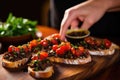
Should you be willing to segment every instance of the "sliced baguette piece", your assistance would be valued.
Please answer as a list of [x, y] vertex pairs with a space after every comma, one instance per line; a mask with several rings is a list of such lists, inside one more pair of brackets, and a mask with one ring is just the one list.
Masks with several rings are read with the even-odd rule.
[[[14, 61], [10, 61], [6, 59], [5, 60], [3, 56], [2, 58], [2, 66], [10, 70], [11, 71], [18, 71], [26, 67], [27, 63], [29, 60], [31, 56], [32, 55], [28, 55], [27, 58], [24, 58], [20, 60]], [[2, 55], [4, 56], [6, 54]]]
[[40, 71], [34, 71], [33, 68], [32, 69], [29, 65], [28, 68], [28, 73], [33, 77], [37, 79], [40, 78], [50, 78], [54, 72], [53, 67], [54, 66], [50, 66], [45, 69], [46, 70]]
[[68, 59], [57, 57], [49, 57], [48, 59], [53, 62], [60, 63], [70, 64], [75, 65], [85, 64], [91, 62], [92, 60], [91, 56], [89, 55], [86, 56], [88, 57], [80, 58], [72, 59]]
[[89, 50], [87, 51], [91, 54], [89, 55], [92, 55], [105, 56], [109, 55], [113, 55], [114, 54], [116, 49], [120, 49], [118, 48], [120, 47], [115, 44], [113, 42], [109, 49], [105, 49], [101, 50], [103, 49], [99, 50]]

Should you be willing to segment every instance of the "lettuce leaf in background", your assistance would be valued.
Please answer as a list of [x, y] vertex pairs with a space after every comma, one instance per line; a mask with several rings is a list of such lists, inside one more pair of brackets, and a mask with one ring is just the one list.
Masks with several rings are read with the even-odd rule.
[[36, 31], [36, 29], [37, 21], [34, 21], [20, 17], [16, 17], [12, 15], [14, 14], [10, 13], [9, 14], [9, 15], [7, 19], [4, 23], [2, 21], [0, 24], [0, 37], [9, 36], [18, 36], [30, 33], [31, 35], [32, 33], [33, 37]]

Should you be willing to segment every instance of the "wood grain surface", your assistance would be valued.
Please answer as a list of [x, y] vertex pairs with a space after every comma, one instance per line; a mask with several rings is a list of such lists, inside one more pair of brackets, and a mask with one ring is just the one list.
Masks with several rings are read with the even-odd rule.
[[[56, 63], [54, 64], [54, 68], [55, 72], [51, 78], [47, 79], [39, 79], [42, 80], [83, 80], [88, 78], [94, 75], [95, 75], [100, 72], [100, 71], [105, 69], [108, 68], [119, 60], [120, 56], [120, 51], [118, 50], [116, 50], [114, 54], [110, 56], [103, 56], [105, 57], [99, 56], [92, 56], [92, 60], [93, 58], [92, 62], [89, 63], [84, 65], [74, 65], [60, 64]], [[27, 68], [21, 71], [17, 72], [11, 72], [3, 67], [2, 68], [2, 64], [1, 60], [3, 55], [0, 55], [0, 80], [36, 80], [30, 76], [27, 72]]]
[[[106, 57], [98, 56], [92, 56], [92, 62], [84, 65], [73, 65], [57, 64], [55, 62], [54, 67], [55, 73], [51, 78], [47, 79], [38, 79], [41, 80], [119, 80], [120, 67], [119, 64], [114, 64], [117, 63], [119, 61], [120, 55], [120, 50], [116, 50], [114, 54], [110, 56], [104, 56]], [[1, 53], [0, 58], [0, 80], [36, 80], [30, 76], [27, 72], [27, 68], [21, 71], [17, 72], [11, 72], [6, 69], [2, 67], [2, 63], [1, 60], [3, 55]], [[42, 32], [42, 36], [44, 36], [45, 37], [54, 33], [56, 33], [60, 32], [52, 28], [49, 28], [45, 26], [38, 26], [40, 31]], [[93, 75], [96, 75], [102, 71], [106, 71], [105, 72], [101, 74], [96, 77]], [[117, 44], [119, 44], [120, 46], [118, 38], [117, 41], [118, 39]], [[112, 70], [111, 68], [112, 66]]]

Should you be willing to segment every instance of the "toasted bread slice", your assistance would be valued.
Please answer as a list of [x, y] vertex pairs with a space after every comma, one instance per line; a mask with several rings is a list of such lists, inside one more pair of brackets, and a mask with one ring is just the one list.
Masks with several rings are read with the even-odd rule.
[[60, 63], [70, 64], [75, 65], [84, 64], [88, 63], [92, 61], [92, 59], [90, 55], [87, 55], [87, 57], [81, 58], [72, 59], [68, 59], [57, 57], [49, 57], [48, 59], [53, 62]]
[[54, 72], [53, 67], [54, 66], [50, 66], [45, 69], [46, 70], [40, 71], [34, 71], [32, 67], [31, 69], [30, 65], [28, 68], [28, 72], [32, 77], [37, 78], [50, 78]]
[[104, 56], [111, 55], [115, 53], [115, 49], [120, 49], [118, 48], [120, 47], [115, 44], [113, 42], [109, 49], [105, 49], [95, 50], [88, 50], [88, 51], [91, 55], [95, 55]]
[[[30, 54], [28, 57], [27, 55], [27, 57], [20, 60], [12, 61], [10, 61], [6, 59], [4, 59], [4, 57], [2, 59], [2, 66], [10, 70], [11, 71], [16, 71], [24, 68], [27, 64], [27, 63], [29, 60], [31, 56]], [[6, 54], [2, 55], [4, 56], [4, 55]]]

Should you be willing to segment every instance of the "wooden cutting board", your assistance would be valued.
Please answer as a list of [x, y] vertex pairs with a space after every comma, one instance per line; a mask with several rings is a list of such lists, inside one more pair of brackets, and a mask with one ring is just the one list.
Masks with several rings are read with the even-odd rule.
[[[99, 56], [92, 56], [92, 60], [93, 58], [92, 62], [84, 65], [75, 65], [59, 64], [54, 64], [54, 67], [55, 73], [51, 78], [47, 79], [39, 79], [42, 80], [82, 80], [90, 77], [100, 72], [100, 71], [105, 69], [108, 68], [119, 60], [120, 56], [120, 50], [118, 49], [116, 49], [115, 53], [113, 55], [109, 56], [103, 56], [105, 57]], [[27, 72], [27, 69], [24, 70], [19, 72], [10, 72], [4, 68], [3, 69], [1, 60], [3, 55], [0, 55], [0, 80], [36, 80], [30, 76]]]

